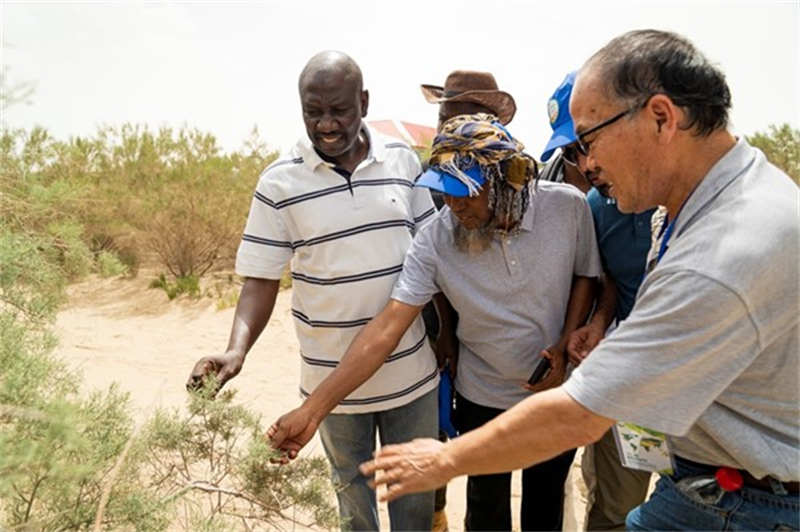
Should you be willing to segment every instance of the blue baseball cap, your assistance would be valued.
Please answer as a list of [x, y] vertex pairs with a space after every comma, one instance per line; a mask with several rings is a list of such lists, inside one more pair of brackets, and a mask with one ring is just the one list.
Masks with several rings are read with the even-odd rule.
[[577, 73], [577, 71], [573, 71], [566, 76], [564, 80], [554, 93], [548, 103], [548, 114], [553, 133], [541, 157], [541, 161], [547, 161], [552, 155], [555, 150], [559, 148], [575, 142], [577, 139], [574, 129], [574, 124], [569, 109], [570, 97]]
[[[469, 196], [469, 189], [466, 183], [457, 177], [437, 167], [432, 167], [420, 176], [415, 185], [420, 186], [441, 192], [447, 195], [457, 197], [464, 197]], [[486, 181], [485, 177], [483, 176], [479, 165], [474, 165], [463, 172], [475, 181], [477, 185], [482, 186]]]

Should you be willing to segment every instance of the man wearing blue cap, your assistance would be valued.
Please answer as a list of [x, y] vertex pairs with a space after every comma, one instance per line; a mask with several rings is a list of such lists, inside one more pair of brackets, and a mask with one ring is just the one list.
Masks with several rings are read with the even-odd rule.
[[[651, 240], [650, 221], [654, 208], [638, 214], [624, 214], [618, 210], [615, 199], [608, 197], [608, 185], [598, 173], [587, 168], [587, 158], [577, 149], [577, 138], [569, 108], [569, 102], [577, 72], [573, 72], [567, 75], [548, 103], [548, 111], [553, 133], [542, 155], [542, 161], [548, 160], [557, 149], [561, 152], [549, 168], [554, 170], [560, 167], [562, 175], [577, 176], [581, 184], [590, 187], [587, 197], [593, 216], [604, 272], [600, 285], [601, 289], [590, 322], [573, 333], [567, 348], [571, 363], [577, 366], [610, 330], [627, 317], [633, 307], [637, 291], [642, 281]], [[647, 494], [651, 473], [622, 467], [613, 431], [609, 430], [598, 442], [585, 447], [582, 463], [582, 469], [588, 492], [586, 531], [625, 530], [625, 519], [628, 512], [643, 502]], [[552, 171], [550, 175], [554, 177], [560, 172]]]
[[[336, 369], [300, 407], [279, 419], [271, 436], [274, 445], [290, 452], [304, 446], [314, 433], [315, 428], [340, 399], [384, 364], [402, 334], [434, 294], [442, 291], [460, 316], [457, 331], [460, 352], [456, 380], [456, 425], [462, 435], [476, 429], [534, 393], [562, 384], [566, 368], [565, 346], [571, 332], [586, 321], [593, 300], [595, 279], [602, 272], [591, 216], [584, 197], [571, 186], [536, 181], [536, 163], [493, 115], [462, 115], [448, 121], [434, 142], [430, 168], [416, 184], [445, 193], [446, 208], [415, 237], [388, 305], [357, 336]], [[561, 530], [564, 485], [574, 454], [573, 449], [522, 471], [521, 530]], [[465, 530], [511, 530], [511, 473], [468, 478]], [[549, 360], [550, 372], [535, 385], [526, 383], [542, 355]]]
[[541, 157], [541, 162], [547, 162], [558, 149], [558, 155], [543, 169], [540, 179], [542, 180], [567, 183], [576, 187], [585, 194], [589, 192], [592, 186], [586, 174], [585, 159], [583, 168], [579, 168], [579, 158], [575, 143], [574, 125], [569, 112], [569, 101], [572, 88], [577, 72], [573, 71], [567, 75], [549, 100], [547, 110], [550, 123], [553, 133]]

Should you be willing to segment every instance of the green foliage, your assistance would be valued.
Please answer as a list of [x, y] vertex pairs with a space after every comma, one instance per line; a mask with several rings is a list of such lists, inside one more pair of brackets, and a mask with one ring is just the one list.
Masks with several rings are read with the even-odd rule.
[[[2, 409], [0, 416], [0, 530], [90, 530], [92, 526], [106, 477], [132, 432], [132, 422], [127, 413], [127, 396], [113, 388], [84, 397], [79, 396], [80, 376], [71, 372], [51, 354], [57, 342], [48, 327], [64, 295], [65, 274], [62, 266], [73, 259], [62, 260], [73, 242], [74, 226], [53, 227], [52, 235], [15, 234], [5, 229], [0, 234], [0, 328], [2, 335], [0, 346], [0, 402]], [[158, 527], [157, 512], [142, 507], [148, 500], [135, 475], [123, 480], [123, 487], [105, 513], [108, 526], [155, 530], [164, 529], [166, 522]], [[137, 503], [122, 503], [129, 499]]]
[[11, 232], [55, 239], [65, 273], [70, 277], [81, 275], [89, 269], [102, 272], [109, 264], [97, 264], [102, 251], [112, 253], [132, 271], [154, 254], [173, 278], [200, 277], [213, 267], [232, 263], [258, 175], [278, 154], [267, 151], [255, 128], [241, 151], [228, 155], [221, 153], [213, 136], [186, 128], [176, 131], [165, 127], [153, 133], [143, 126], [103, 127], [94, 138], [72, 138], [65, 142], [54, 139], [44, 129], [22, 130], [5, 130], [0, 137], [0, 192], [3, 202], [0, 221]]
[[287, 266], [280, 280], [279, 285], [281, 289], [287, 289], [292, 286], [292, 282], [291, 271], [289, 266]]
[[[3, 336], [0, 346], [0, 400], [2, 404], [0, 448], [0, 527], [4, 530], [88, 530], [92, 528], [106, 477], [132, 433], [133, 424], [127, 412], [128, 398], [114, 387], [82, 398], [78, 393], [80, 376], [71, 372], [50, 354], [56, 342], [48, 331], [4, 309], [0, 313]], [[108, 528], [163, 530], [167, 522], [162, 519], [161, 527], [152, 508], [142, 509], [148, 498], [134, 474], [121, 480], [119, 493], [105, 513]], [[122, 503], [129, 499], [138, 503]]]
[[179, 277], [173, 280], [168, 280], [165, 274], [162, 273], [158, 278], [153, 280], [149, 286], [153, 289], [163, 289], [171, 301], [180, 295], [184, 294], [193, 299], [199, 298], [201, 294], [200, 283], [199, 277], [192, 275], [184, 277]]
[[76, 279], [84, 276], [92, 272], [95, 266], [95, 259], [89, 247], [83, 237], [83, 226], [71, 220], [61, 220], [48, 225], [46, 229], [47, 234], [51, 239], [50, 251], [56, 255], [51, 259], [53, 263], [61, 265], [63, 273], [70, 279]]
[[218, 311], [237, 306], [242, 283], [240, 278], [229, 273], [224, 279], [217, 280], [212, 284], [210, 296], [216, 299], [216, 308]]
[[96, 261], [97, 271], [103, 278], [116, 277], [127, 274], [130, 270], [130, 266], [122, 261], [114, 252], [106, 250], [101, 250], [97, 255]]
[[16, 318], [38, 322], [52, 320], [58, 307], [63, 302], [66, 279], [59, 265], [51, 262], [55, 253], [52, 240], [44, 236], [34, 236], [13, 233], [3, 228], [0, 232], [0, 301], [4, 312]]
[[[55, 308], [41, 306], [31, 294], [36, 290], [62, 291], [61, 283], [9, 283], [2, 286], [4, 299], [20, 303], [0, 307], [0, 367], [0, 458], [0, 530], [93, 530], [97, 525], [110, 530], [164, 530], [181, 522], [186, 530], [229, 530], [244, 520], [253, 523], [296, 522], [296, 512], [309, 517], [302, 522], [303, 527], [331, 524], [335, 518], [325, 464], [321, 460], [303, 461], [286, 468], [268, 465], [278, 455], [264, 445], [259, 420], [245, 408], [231, 403], [235, 393], [228, 391], [213, 399], [214, 382], [190, 397], [189, 414], [158, 412], [137, 436], [128, 409], [128, 397], [115, 387], [83, 397], [80, 393], [80, 377], [51, 355], [55, 340], [47, 326]], [[34, 271], [31, 266], [49, 255], [45, 250], [41, 255], [2, 253], [3, 264], [11, 263], [18, 270]], [[17, 244], [23, 239], [5, 232], [3, 242]], [[51, 310], [34, 312], [25, 305]], [[2, 268], [4, 276], [11, 268]]]
[[770, 161], [789, 175], [796, 184], [800, 185], [800, 129], [790, 127], [787, 122], [779, 126], [771, 125], [766, 133], [759, 132], [746, 138], [749, 143], [762, 150]]
[[280, 455], [265, 444], [259, 419], [246, 409], [233, 403], [235, 392], [226, 391], [214, 398], [215, 383], [212, 378], [200, 391], [191, 394], [187, 415], [159, 410], [144, 429], [135, 449], [135, 454], [148, 463], [149, 489], [162, 499], [181, 503], [188, 511], [180, 519], [183, 530], [229, 530], [233, 522], [245, 522], [248, 529], [278, 526], [282, 522], [297, 522], [297, 515], [309, 516], [301, 524], [306, 527], [313, 525], [329, 528], [337, 524], [337, 513], [331, 502], [333, 493], [328, 478], [327, 464], [324, 459], [300, 459], [287, 466], [278, 466], [270, 464]]

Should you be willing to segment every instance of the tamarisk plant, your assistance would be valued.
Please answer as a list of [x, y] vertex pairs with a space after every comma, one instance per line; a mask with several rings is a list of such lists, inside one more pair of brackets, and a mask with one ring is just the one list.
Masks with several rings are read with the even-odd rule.
[[187, 416], [176, 409], [171, 411], [159, 410], [144, 428], [135, 451], [138, 462], [146, 463], [151, 490], [159, 493], [162, 500], [180, 500], [181, 504], [175, 515], [181, 528], [188, 530], [232, 529], [255, 530], [266, 527], [271, 530], [299, 527], [304, 530], [317, 527], [328, 529], [338, 527], [338, 513], [332, 503], [334, 499], [326, 460], [322, 457], [299, 459], [289, 465], [277, 466], [271, 462], [280, 456], [266, 443], [259, 419], [244, 407], [234, 403], [235, 390], [226, 390], [215, 396], [216, 382], [206, 381], [203, 388], [190, 394]]

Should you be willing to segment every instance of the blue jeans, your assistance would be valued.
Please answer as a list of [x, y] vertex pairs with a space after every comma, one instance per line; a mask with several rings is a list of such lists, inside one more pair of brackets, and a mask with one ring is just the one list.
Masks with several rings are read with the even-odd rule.
[[[368, 480], [358, 469], [360, 464], [372, 459], [375, 449], [376, 431], [382, 445], [405, 442], [417, 438], [438, 438], [438, 394], [436, 389], [406, 405], [386, 411], [363, 414], [331, 414], [320, 424], [319, 433], [332, 470], [332, 480], [337, 493], [342, 530], [365, 531], [380, 531], [376, 496], [375, 491], [367, 484]], [[434, 492], [408, 495], [388, 504], [391, 531], [429, 531], [432, 525], [434, 506]]]
[[677, 488], [676, 483], [684, 478], [709, 474], [709, 468], [699, 468], [677, 458], [675, 475], [670, 476], [662, 475], [657, 483], [656, 488], [649, 500], [629, 513], [626, 522], [627, 530], [634, 531], [656, 530], [753, 531], [788, 530], [800, 530], [800, 499], [797, 494], [776, 495], [769, 491], [748, 487], [732, 492], [726, 492], [716, 504], [709, 504], [696, 501]]

